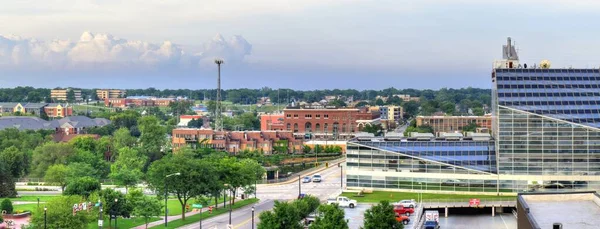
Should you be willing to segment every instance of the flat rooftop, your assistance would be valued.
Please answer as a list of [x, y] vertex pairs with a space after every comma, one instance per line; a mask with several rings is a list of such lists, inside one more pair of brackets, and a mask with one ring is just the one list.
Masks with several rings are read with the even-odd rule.
[[529, 208], [529, 212], [536, 224], [541, 228], [552, 228], [553, 223], [562, 223], [564, 229], [595, 229], [599, 228], [600, 222], [600, 199], [596, 193], [568, 193], [558, 194], [522, 195], [521, 196]]

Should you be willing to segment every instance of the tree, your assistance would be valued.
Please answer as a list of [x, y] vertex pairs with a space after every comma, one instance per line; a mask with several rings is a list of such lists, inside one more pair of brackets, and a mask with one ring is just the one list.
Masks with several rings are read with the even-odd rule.
[[162, 157], [162, 150], [166, 142], [166, 130], [164, 126], [161, 126], [159, 121], [156, 117], [152, 116], [146, 116], [138, 119], [138, 126], [141, 132], [141, 135], [139, 140], [142, 148], [144, 152], [149, 157], [150, 161], [154, 161]]
[[417, 114], [419, 110], [419, 105], [417, 102], [413, 101], [408, 101], [410, 102], [404, 102], [402, 106], [405, 113], [406, 113], [411, 117], [417, 115]]
[[74, 90], [70, 89], [68, 89], [66, 97], [67, 101], [67, 102], [72, 103], [74, 103], [76, 100], [76, 98]]
[[386, 200], [379, 203], [371, 208], [366, 210], [364, 216], [364, 229], [402, 229], [403, 225], [396, 220], [396, 215], [394, 211], [394, 207]]
[[26, 172], [29, 165], [29, 161], [28, 156], [16, 147], [15, 146], [11, 146], [0, 152], [0, 197], [11, 197], [16, 196], [15, 183], [15, 179], [18, 178]]
[[66, 184], [67, 186], [68, 167], [62, 164], [57, 164], [49, 167], [48, 168], [44, 177], [45, 182], [51, 183], [55, 183], [60, 185], [62, 191], [64, 191]]
[[44, 120], [49, 120], [49, 116], [47, 114], [44, 109], [41, 109], [40, 114], [40, 118]]
[[348, 229], [348, 222], [345, 218], [344, 210], [340, 209], [337, 205], [322, 205], [319, 207], [317, 217], [314, 222], [310, 227], [312, 229]]
[[[174, 193], [177, 197], [181, 205], [182, 213], [182, 219], [185, 220], [185, 207], [189, 199], [197, 196], [210, 194], [210, 186], [218, 180], [217, 174], [211, 162], [203, 160], [195, 159], [187, 155], [181, 155], [178, 154], [165, 157], [152, 163], [147, 174], [147, 179], [151, 187], [154, 188], [159, 196], [164, 196], [167, 191], [164, 184], [168, 184], [168, 193]], [[177, 176], [172, 176], [167, 179], [166, 176], [178, 172], [181, 174]]]
[[485, 113], [483, 109], [484, 108], [478, 107], [474, 107], [473, 109], [472, 107], [473, 114], [479, 116], [483, 116]]
[[114, 147], [118, 150], [125, 147], [133, 147], [135, 144], [137, 140], [136, 138], [131, 136], [130, 132], [127, 128], [123, 127], [114, 132], [113, 137]]
[[66, 164], [67, 160], [70, 156], [75, 154], [75, 151], [72, 145], [65, 143], [59, 143], [49, 142], [35, 149], [32, 156], [33, 158], [31, 165], [32, 169], [32, 177], [44, 177], [45, 173], [50, 165], [57, 164]]
[[337, 99], [335, 100], [334, 100], [328, 103], [328, 105], [332, 106], [341, 107], [346, 107], [347, 105], [344, 101]]
[[472, 122], [467, 125], [463, 127], [462, 126], [462, 131], [465, 132], [475, 132], [478, 127], [478, 125], [474, 122]]
[[401, 105], [402, 101], [398, 96], [393, 96], [389, 98], [386, 102], [387, 104], [392, 105]]
[[383, 128], [381, 128], [383, 127], [379, 124], [375, 125], [365, 125], [362, 130], [362, 131], [374, 134], [376, 136], [378, 136], [381, 132]]
[[87, 229], [89, 223], [93, 221], [97, 215], [97, 211], [94, 212], [80, 211], [73, 215], [73, 205], [81, 203], [81, 197], [77, 196], [63, 196], [52, 199], [45, 204], [48, 210], [45, 214], [34, 214], [31, 221], [32, 225], [38, 225], [36, 228], [43, 228], [39, 225], [44, 225], [45, 220], [48, 228], [59, 228], [82, 229]]
[[135, 208], [134, 206], [133, 212], [136, 216], [145, 218], [144, 219], [145, 224], [145, 228], [148, 228], [149, 220], [154, 217], [157, 217], [161, 215], [161, 210], [163, 207], [161, 203], [158, 199], [147, 196], [143, 196], [142, 198], [134, 203]]
[[312, 151], [311, 147], [307, 145], [303, 145], [302, 150], [304, 154], [307, 154], [311, 152]]
[[116, 160], [111, 166], [111, 170], [110, 177], [115, 181], [117, 185], [125, 186], [126, 194], [128, 191], [128, 187], [136, 185], [140, 181], [143, 176], [142, 170], [147, 160], [147, 157], [139, 153], [137, 150], [129, 148], [122, 148], [119, 150], [119, 154]]
[[189, 121], [187, 126], [190, 128], [200, 128], [202, 127], [204, 123], [203, 124], [203, 119], [201, 118], [197, 119], [193, 119], [190, 121]]
[[112, 116], [110, 116], [110, 119], [113, 125], [117, 128], [126, 127], [124, 128], [131, 129], [131, 126], [132, 127], [137, 125], [138, 120], [141, 116], [141, 114], [135, 111], [124, 111], [126, 112], [121, 112], [116, 114]]
[[274, 208], [272, 211], [265, 211], [259, 215], [260, 221], [257, 227], [259, 229], [299, 229], [304, 228], [300, 224], [301, 218], [298, 209], [291, 204], [293, 203], [275, 201]]
[[379, 98], [375, 101], [375, 105], [379, 106], [383, 106], [385, 104], [383, 100], [380, 98]]
[[448, 101], [446, 101], [442, 103], [441, 108], [445, 114], [452, 115], [455, 113], [455, 109], [456, 105], [455, 103]]
[[112, 215], [121, 216], [125, 218], [129, 218], [134, 208], [134, 202], [129, 202], [125, 195], [120, 192], [113, 189], [105, 189], [99, 192], [99, 193], [103, 206], [105, 214]]
[[356, 107], [365, 107], [369, 105], [369, 103], [364, 101], [362, 101], [358, 102], [355, 106]]
[[11, 200], [9, 199], [5, 199], [1, 202], [0, 207], [0, 212], [6, 211], [7, 214], [12, 214], [13, 210], [13, 206]]
[[101, 189], [101, 185], [99, 181], [98, 180], [91, 177], [86, 176], [84, 177], [78, 178], [71, 181], [69, 181], [63, 194], [68, 195], [78, 195], [82, 196], [87, 199], [91, 193], [102, 190]]

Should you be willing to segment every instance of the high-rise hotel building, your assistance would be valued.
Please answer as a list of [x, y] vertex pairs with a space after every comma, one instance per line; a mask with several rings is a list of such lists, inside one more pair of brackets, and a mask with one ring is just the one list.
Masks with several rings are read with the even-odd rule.
[[503, 46], [503, 59], [495, 62], [491, 73], [492, 91], [492, 136], [476, 133], [465, 136], [455, 134], [439, 137], [420, 135], [407, 138], [356, 138], [347, 144], [347, 188], [364, 188], [435, 192], [502, 193], [592, 190], [600, 190], [600, 69], [550, 68], [550, 61], [543, 61], [537, 65], [520, 63], [517, 53], [509, 38], [507, 44]]

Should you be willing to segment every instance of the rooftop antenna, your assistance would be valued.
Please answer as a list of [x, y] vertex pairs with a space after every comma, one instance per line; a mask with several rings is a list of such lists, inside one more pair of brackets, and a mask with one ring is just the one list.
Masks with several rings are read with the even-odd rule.
[[221, 68], [220, 66], [225, 62], [221, 59], [215, 59], [215, 64], [217, 64], [218, 68], [217, 89], [216, 99], [215, 118], [215, 131], [221, 131], [223, 130], [223, 126], [221, 114], [221, 77], [220, 72]]

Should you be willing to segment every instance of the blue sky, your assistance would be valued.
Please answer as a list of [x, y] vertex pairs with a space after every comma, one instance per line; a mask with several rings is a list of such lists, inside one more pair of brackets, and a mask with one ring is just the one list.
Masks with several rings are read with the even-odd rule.
[[223, 67], [223, 88], [260, 87], [308, 89], [341, 88], [371, 89], [396, 88], [490, 87], [489, 75], [493, 60], [501, 58], [501, 46], [509, 35], [516, 42], [522, 62], [536, 63], [544, 59], [552, 61], [553, 67], [600, 67], [598, 35], [594, 23], [600, 20], [600, 1], [584, 0], [574, 1], [556, 0], [486, 1], [468, 0], [456, 1], [434, 0], [411, 1], [313, 0], [223, 0], [219, 1], [195, 0], [170, 1], [152, 0], [88, 0], [0, 1], [0, 87], [24, 86], [49, 87], [59, 86], [123, 88], [212, 88], [216, 83], [216, 67], [211, 62], [216, 56], [225, 59], [226, 63]]

